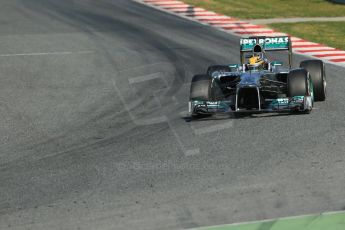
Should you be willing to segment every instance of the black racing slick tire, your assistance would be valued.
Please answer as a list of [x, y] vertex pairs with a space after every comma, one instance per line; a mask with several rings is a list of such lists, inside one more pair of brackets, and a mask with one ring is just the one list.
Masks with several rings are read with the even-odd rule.
[[212, 99], [211, 88], [212, 83], [212, 79], [210, 76], [206, 75], [195, 75], [192, 80], [191, 84], [190, 93], [190, 100], [195, 100], [208, 101]]
[[296, 69], [289, 72], [287, 79], [287, 93], [289, 97], [300, 96], [306, 96], [308, 93], [308, 72], [304, 69]]
[[326, 85], [325, 66], [322, 60], [305, 60], [300, 63], [300, 67], [308, 71], [313, 85], [314, 100], [317, 101], [325, 101], [326, 97]]
[[207, 75], [208, 75], [212, 77], [213, 73], [218, 72], [231, 72], [231, 68], [229, 66], [223, 65], [216, 65], [208, 67], [207, 71]]

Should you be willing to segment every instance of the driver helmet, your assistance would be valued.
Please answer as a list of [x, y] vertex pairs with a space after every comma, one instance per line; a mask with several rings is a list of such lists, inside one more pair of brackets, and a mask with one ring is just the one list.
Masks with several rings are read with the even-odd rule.
[[264, 60], [259, 56], [261, 55], [256, 55], [254, 54], [253, 56], [249, 58], [248, 63], [248, 69], [251, 70], [258, 70], [263, 68], [264, 66]]

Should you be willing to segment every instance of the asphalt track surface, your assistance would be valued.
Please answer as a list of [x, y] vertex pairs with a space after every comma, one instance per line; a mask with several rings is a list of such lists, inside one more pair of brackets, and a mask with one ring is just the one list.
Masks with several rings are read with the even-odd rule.
[[[238, 63], [238, 38], [206, 26], [182, 19], [127, 0], [70, 1], [64, 0], [3, 0], [0, 4], [0, 144], [0, 229], [178, 229], [338, 210], [345, 209], [345, 93], [344, 69], [327, 64], [328, 96], [326, 103], [316, 103], [314, 111], [309, 115], [278, 115], [255, 116], [236, 119], [229, 115], [190, 121], [186, 115], [190, 81], [193, 74], [204, 72], [208, 65], [219, 63]], [[295, 56], [295, 67], [305, 57]], [[284, 55], [275, 58], [286, 60]]]

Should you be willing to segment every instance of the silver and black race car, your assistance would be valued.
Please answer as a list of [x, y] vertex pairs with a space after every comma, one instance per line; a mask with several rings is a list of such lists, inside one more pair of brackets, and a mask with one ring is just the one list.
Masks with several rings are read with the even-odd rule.
[[[291, 112], [310, 113], [313, 107], [314, 101], [324, 101], [326, 98], [326, 87], [325, 64], [320, 60], [305, 60], [300, 63], [300, 68], [292, 69], [292, 50], [290, 37], [286, 36], [280, 37], [252, 37], [240, 39], [240, 50], [241, 64], [219, 65], [209, 67], [206, 74], [195, 75], [192, 80], [190, 91], [189, 112], [194, 115], [232, 112], [236, 115], [241, 115], [245, 113], [274, 112]], [[288, 51], [289, 57], [289, 67], [283, 67], [283, 63], [279, 61], [269, 61], [266, 54], [270, 51], [284, 51]]]

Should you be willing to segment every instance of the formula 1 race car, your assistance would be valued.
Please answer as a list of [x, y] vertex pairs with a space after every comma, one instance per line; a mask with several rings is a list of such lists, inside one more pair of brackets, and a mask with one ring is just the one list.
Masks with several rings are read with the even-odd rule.
[[[292, 69], [292, 50], [290, 37], [286, 36], [279, 37], [252, 37], [240, 39], [240, 50], [241, 64], [220, 65], [210, 66], [205, 74], [195, 75], [192, 80], [190, 91], [189, 112], [194, 115], [232, 112], [236, 115], [242, 115], [247, 112], [251, 113], [270, 112], [289, 112], [310, 113], [313, 107], [314, 101], [324, 101], [326, 98], [326, 87], [325, 64], [320, 60], [305, 60], [300, 63], [300, 68]], [[289, 67], [283, 67], [283, 63], [279, 61], [269, 61], [265, 52], [272, 51], [288, 51], [289, 57]]]

